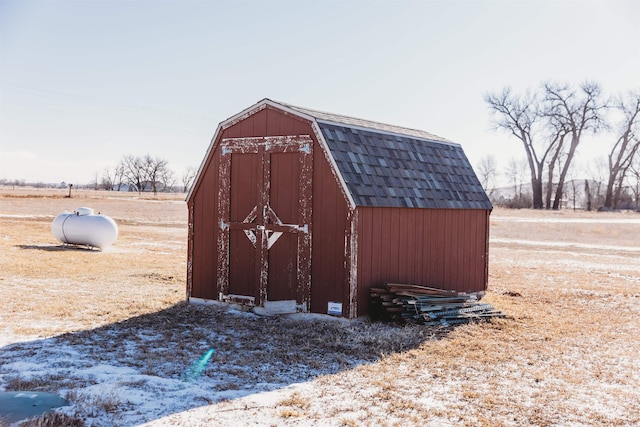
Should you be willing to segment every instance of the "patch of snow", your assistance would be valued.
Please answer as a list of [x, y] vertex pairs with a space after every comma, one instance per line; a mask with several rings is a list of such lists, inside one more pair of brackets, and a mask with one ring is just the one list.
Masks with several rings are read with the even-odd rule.
[[640, 247], [634, 246], [626, 246], [604, 245], [589, 244], [569, 242], [532, 241], [532, 240], [511, 239], [505, 238], [494, 238], [490, 237], [490, 243], [496, 243], [515, 244], [531, 246], [542, 246], [562, 248], [593, 249], [607, 251], [621, 251], [640, 252]]
[[513, 217], [507, 217], [491, 216], [491, 221], [502, 222], [536, 223], [553, 223], [598, 224], [640, 224], [640, 218], [555, 218], [551, 217], [539, 218]]

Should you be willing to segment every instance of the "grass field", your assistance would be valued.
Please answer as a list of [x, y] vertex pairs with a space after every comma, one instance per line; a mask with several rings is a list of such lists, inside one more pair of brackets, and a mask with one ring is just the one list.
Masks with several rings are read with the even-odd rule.
[[[490, 281], [486, 300], [508, 315], [507, 319], [449, 329], [328, 320], [321, 316], [263, 317], [222, 306], [185, 305], [187, 213], [183, 195], [143, 196], [86, 191], [65, 199], [66, 191], [0, 189], [0, 390], [33, 390], [58, 392], [72, 404], [24, 425], [327, 425], [331, 426], [454, 425], [521, 426], [640, 425], [640, 213], [539, 212], [527, 210], [494, 210], [491, 218]], [[86, 205], [117, 220], [120, 233], [115, 245], [104, 251], [64, 248], [53, 238], [49, 226], [57, 213]], [[191, 383], [180, 380], [186, 368], [211, 346], [217, 351], [201, 378]]]

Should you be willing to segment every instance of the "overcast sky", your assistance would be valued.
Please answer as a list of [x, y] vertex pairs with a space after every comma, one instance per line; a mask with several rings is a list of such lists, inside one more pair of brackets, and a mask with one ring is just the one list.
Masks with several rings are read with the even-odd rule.
[[[600, 82], [607, 93], [613, 94], [640, 87], [640, 1], [254, 1], [124, 0], [52, 1], [0, 0], [0, 178], [48, 182], [88, 183], [127, 154], [165, 157], [178, 177], [187, 166], [199, 167], [218, 123], [265, 97], [314, 109], [425, 130], [460, 143], [474, 165], [488, 152], [495, 153], [503, 169], [511, 156], [523, 157], [523, 149], [506, 135], [492, 130], [483, 95], [510, 86], [519, 92], [548, 80], [578, 84], [588, 79]], [[607, 151], [588, 139], [581, 148], [582, 161]]]

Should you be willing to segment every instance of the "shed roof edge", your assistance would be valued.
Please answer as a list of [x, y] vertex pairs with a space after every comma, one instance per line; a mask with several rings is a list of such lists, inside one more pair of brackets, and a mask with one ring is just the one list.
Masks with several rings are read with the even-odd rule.
[[357, 205], [341, 172], [318, 123], [314, 118], [312, 122], [312, 127], [320, 145], [321, 145], [326, 157], [330, 164], [330, 166], [338, 180], [344, 194], [345, 194], [351, 210], [355, 209]]
[[380, 129], [340, 122], [328, 120], [320, 119], [314, 119], [319, 123], [345, 127], [371, 132], [394, 136], [408, 137], [412, 139], [420, 140], [429, 142], [457, 147], [462, 147], [462, 145], [458, 143], [446, 140], [440, 139], [432, 139], [425, 137], [411, 134]]

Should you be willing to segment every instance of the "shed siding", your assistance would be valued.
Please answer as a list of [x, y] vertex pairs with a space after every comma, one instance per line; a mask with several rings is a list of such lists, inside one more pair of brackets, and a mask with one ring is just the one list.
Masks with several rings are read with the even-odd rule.
[[487, 280], [486, 266], [488, 222], [489, 211], [480, 210], [424, 209], [396, 208], [377, 208], [359, 207], [358, 245], [358, 315], [366, 314], [370, 287], [387, 282], [408, 283], [454, 290], [460, 292], [477, 292], [486, 290]]
[[[379, 130], [345, 129], [343, 125], [315, 121], [312, 116], [300, 116], [286, 108], [282, 109], [270, 102], [263, 102], [249, 108], [221, 124], [188, 199], [189, 215], [189, 231], [187, 279], [187, 293], [190, 298], [216, 299], [228, 282], [225, 275], [217, 276], [222, 257], [226, 257], [228, 246], [221, 245], [220, 208], [221, 194], [230, 186], [235, 188], [248, 187], [255, 178], [241, 173], [233, 176], [234, 184], [221, 189], [221, 162], [219, 145], [224, 138], [242, 138], [310, 135], [313, 141], [313, 177], [311, 194], [304, 199], [311, 200], [313, 217], [308, 221], [311, 241], [311, 290], [305, 290], [310, 312], [327, 313], [327, 302], [342, 302], [344, 318], [368, 314], [369, 288], [385, 282], [411, 283], [465, 292], [486, 291], [488, 272], [487, 260], [490, 206], [460, 146], [401, 135], [387, 135]], [[277, 165], [282, 156], [273, 155], [269, 159], [279, 172], [271, 177], [276, 182], [291, 180], [292, 172]], [[284, 190], [273, 202], [292, 207], [297, 196], [291, 190]], [[441, 174], [442, 182], [455, 184], [444, 204], [441, 199], [446, 196], [435, 182]], [[251, 206], [237, 205], [242, 200], [232, 197], [230, 209], [242, 217]], [[284, 250], [289, 236], [283, 236], [273, 251]], [[285, 223], [290, 223], [286, 208], [277, 207]], [[280, 271], [271, 271], [273, 279], [281, 282]], [[392, 167], [384, 166], [391, 157], [399, 162]], [[382, 148], [396, 150], [387, 153]], [[239, 239], [248, 245], [249, 240]], [[326, 152], [328, 146], [333, 154]]]
[[221, 131], [216, 140], [213, 150], [194, 191], [189, 208], [193, 223], [190, 227], [191, 238], [189, 251], [191, 259], [188, 271], [188, 287], [191, 297], [217, 300], [219, 291], [217, 284], [217, 268], [218, 251], [216, 246], [219, 230], [219, 219], [217, 213], [219, 186], [220, 150], [216, 147], [224, 138], [242, 138], [267, 136], [308, 135], [314, 140], [312, 205], [313, 213], [311, 226], [312, 240], [312, 257], [311, 312], [326, 313], [328, 301], [343, 302], [343, 314], [348, 315], [349, 305], [348, 276], [345, 270], [348, 266], [345, 256], [346, 237], [349, 228], [348, 215], [348, 203], [341, 190], [327, 158], [317, 141], [310, 122], [267, 106]]
[[291, 135], [312, 134], [311, 127], [309, 122], [300, 118], [285, 114], [270, 107], [266, 107], [245, 119], [238, 122], [223, 131], [220, 139], [227, 138], [238, 138]]
[[346, 269], [346, 237], [349, 229], [347, 203], [332, 172], [328, 161], [318, 148], [314, 156], [313, 206], [312, 263], [311, 312], [326, 313], [328, 301], [343, 303], [343, 313], [347, 313], [349, 297]]
[[190, 275], [187, 282], [191, 287], [191, 296], [207, 299], [217, 299], [218, 293], [216, 286], [216, 265], [218, 254], [216, 244], [219, 230], [215, 216], [217, 207], [218, 195], [218, 180], [219, 158], [218, 153], [214, 153], [204, 175], [199, 188], [193, 200], [193, 204], [188, 207], [192, 214], [193, 222], [190, 226], [191, 237], [192, 241]]

